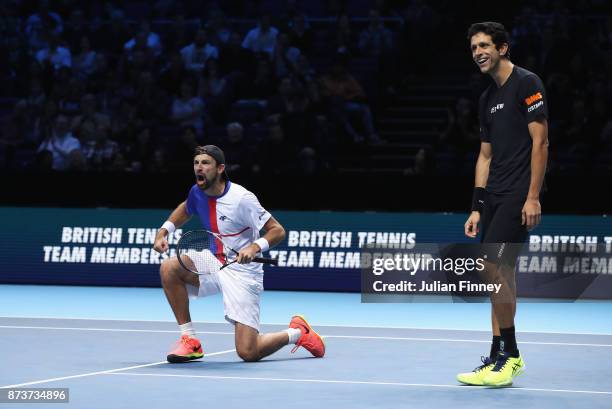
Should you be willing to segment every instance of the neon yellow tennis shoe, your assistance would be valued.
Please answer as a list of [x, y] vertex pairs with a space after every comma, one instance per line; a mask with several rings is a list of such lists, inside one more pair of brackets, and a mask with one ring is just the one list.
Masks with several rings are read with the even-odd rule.
[[484, 385], [489, 386], [494, 386], [499, 387], [512, 385], [514, 378], [521, 374], [524, 371], [525, 365], [521, 356], [517, 357], [512, 357], [506, 352], [500, 352], [497, 357], [494, 367], [485, 376], [483, 380]]
[[456, 378], [460, 382], [467, 385], [481, 386], [484, 385], [483, 381], [485, 376], [493, 369], [495, 362], [488, 357], [481, 356], [482, 364], [470, 372], [463, 373], [459, 373]]

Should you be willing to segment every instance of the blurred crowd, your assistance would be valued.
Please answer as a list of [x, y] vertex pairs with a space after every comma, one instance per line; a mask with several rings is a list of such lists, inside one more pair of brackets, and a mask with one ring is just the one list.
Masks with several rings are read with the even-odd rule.
[[[612, 172], [612, 82], [610, 78], [612, 73], [612, 17], [609, 3], [596, 1], [567, 2], [542, 0], [530, 3], [520, 8], [508, 26], [512, 43], [510, 49], [512, 61], [539, 75], [544, 80], [549, 106], [549, 155], [548, 173], [566, 174], [584, 171]], [[474, 157], [479, 141], [478, 96], [491, 81], [486, 81], [476, 72], [467, 77], [468, 92], [458, 97], [448, 111], [448, 120], [436, 146], [439, 152], [459, 152]], [[441, 154], [442, 158], [447, 159], [448, 155]]]
[[[157, 0], [152, 2], [13, 0], [0, 3], [1, 95], [0, 167], [15, 170], [63, 170], [164, 173], [189, 169], [195, 145], [217, 143], [226, 153], [230, 172], [273, 173], [296, 172], [311, 175], [334, 169], [337, 156], [391, 143], [378, 131], [377, 112], [381, 105], [392, 103], [407, 82], [414, 81], [427, 70], [427, 56], [445, 51], [442, 43], [433, 50], [422, 38], [449, 22], [450, 13], [445, 2], [407, 1], [316, 1], [300, 7], [293, 0], [273, 2], [232, 0], [217, 2]], [[543, 77], [550, 99], [552, 167], [575, 160], [576, 167], [594, 155], [612, 154], [612, 124], [610, 116], [612, 57], [612, 17], [601, 12], [606, 2], [590, 1], [570, 2], [539, 0], [520, 9], [507, 27], [511, 29], [513, 60]], [[437, 138], [429, 143], [436, 152], [459, 155], [477, 150], [478, 126], [475, 105], [484, 80], [473, 68], [464, 75], [469, 92], [457, 97]], [[412, 169], [424, 173], [425, 150], [418, 150]], [[444, 42], [444, 34], [433, 37]]]

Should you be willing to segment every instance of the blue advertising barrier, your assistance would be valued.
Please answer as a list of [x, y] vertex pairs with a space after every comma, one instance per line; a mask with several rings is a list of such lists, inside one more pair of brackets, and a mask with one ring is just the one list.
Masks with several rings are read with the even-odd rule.
[[[151, 249], [156, 232], [171, 210], [36, 208], [0, 207], [0, 217], [3, 221], [3, 242], [0, 248], [0, 283], [136, 286], [159, 286], [159, 264], [164, 258]], [[386, 246], [409, 246], [415, 243], [463, 243], [469, 241], [463, 234], [464, 214], [422, 213], [369, 213], [272, 211], [287, 231], [287, 239], [267, 254], [279, 260], [279, 266], [265, 266], [265, 289], [333, 291], [360, 291], [360, 249], [371, 244]], [[541, 225], [530, 233], [530, 242], [611, 244], [612, 240], [612, 220], [604, 216], [567, 216], [545, 215]], [[577, 271], [569, 271], [573, 277], [583, 274], [590, 284], [597, 275], [597, 289], [585, 294], [587, 298], [612, 298], [612, 263], [610, 258], [595, 265], [580, 263]], [[541, 281], [542, 273], [567, 275], [568, 271], [552, 271], [550, 266], [526, 254], [517, 264], [518, 274], [529, 274]], [[519, 281], [518, 294], [526, 296], [565, 297], [563, 291], [551, 287], [542, 292], [523, 291]], [[200, 228], [199, 221], [195, 218], [169, 238], [174, 245], [183, 231]]]

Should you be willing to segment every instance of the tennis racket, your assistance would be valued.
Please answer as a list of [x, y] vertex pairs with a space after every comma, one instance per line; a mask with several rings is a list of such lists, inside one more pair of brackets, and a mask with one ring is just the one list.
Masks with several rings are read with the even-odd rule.
[[[206, 274], [212, 271], [220, 270], [232, 264], [237, 262], [238, 251], [232, 248], [225, 243], [221, 235], [204, 229], [189, 231], [183, 234], [176, 245], [177, 258], [181, 266], [187, 270], [195, 274]], [[271, 258], [255, 257], [251, 262], [273, 265], [277, 265], [277, 260]], [[188, 256], [192, 263], [188, 263], [182, 256]], [[207, 272], [201, 273], [199, 271]]]

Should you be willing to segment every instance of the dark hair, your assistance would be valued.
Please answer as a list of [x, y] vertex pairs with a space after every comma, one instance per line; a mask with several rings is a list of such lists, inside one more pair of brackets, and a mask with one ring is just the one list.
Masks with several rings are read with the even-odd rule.
[[[197, 146], [194, 151], [194, 158], [199, 155], [205, 154], [211, 156], [215, 161], [217, 166], [222, 164], [225, 165], [225, 156], [222, 150], [216, 146], [212, 145], [205, 145], [203, 146]], [[227, 181], [229, 179], [226, 171], [224, 170], [222, 174], [223, 179]]]
[[469, 42], [473, 36], [478, 33], [481, 32], [487, 35], [491, 36], [493, 43], [498, 51], [503, 44], [508, 44], [508, 50], [504, 56], [507, 58], [510, 58], [510, 47], [509, 34], [506, 30], [503, 24], [496, 22], [481, 22], [472, 24], [468, 30], [467, 38]]

